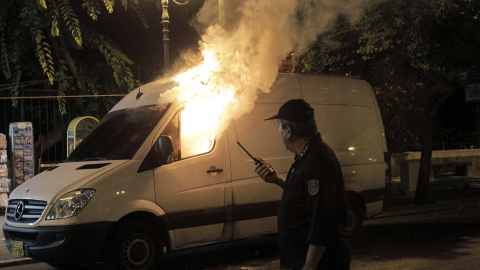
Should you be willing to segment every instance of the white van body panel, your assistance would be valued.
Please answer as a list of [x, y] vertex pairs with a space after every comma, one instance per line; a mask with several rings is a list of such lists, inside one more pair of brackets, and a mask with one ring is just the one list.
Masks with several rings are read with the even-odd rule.
[[[34, 199], [47, 201], [48, 203], [52, 203], [59, 197], [73, 190], [79, 189], [99, 176], [127, 162], [123, 160], [116, 160], [118, 161], [98, 162], [86, 162], [64, 163], [59, 164], [51, 170], [44, 171], [18, 187], [10, 194], [9, 199]], [[93, 165], [97, 164], [108, 164], [98, 169], [82, 169], [82, 167]]]
[[[127, 215], [139, 211], [149, 212], [158, 216], [164, 214], [162, 209], [157, 205], [155, 208], [155, 201], [154, 184], [152, 181], [152, 175], [151, 171], [136, 173], [142, 161], [134, 160], [130, 160], [122, 166], [110, 171], [101, 177], [92, 182], [88, 187], [96, 190], [96, 194], [85, 208], [78, 216], [82, 223], [87, 223], [96, 222], [100, 220], [114, 222]], [[96, 196], [101, 193], [103, 196]]]
[[[122, 201], [116, 208], [109, 212], [105, 219], [106, 221], [110, 221], [114, 222], [119, 220], [127, 215], [131, 213], [138, 212], [148, 212], [155, 215], [161, 216], [166, 214], [165, 211], [152, 201], [143, 199], [139, 199], [135, 200], [127, 201]], [[82, 220], [83, 222], [87, 222], [86, 220]]]
[[[170, 79], [164, 79], [155, 81], [142, 86], [135, 90], [131, 92], [116, 104], [109, 112], [109, 113], [114, 111], [144, 106], [148, 105], [157, 104], [158, 100], [160, 94], [165, 92], [173, 88], [177, 84]], [[137, 98], [137, 95], [141, 94], [141, 98]]]

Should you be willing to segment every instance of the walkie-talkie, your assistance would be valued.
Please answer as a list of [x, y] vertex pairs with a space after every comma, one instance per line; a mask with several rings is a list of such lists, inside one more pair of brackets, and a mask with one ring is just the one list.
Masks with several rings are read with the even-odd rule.
[[[247, 154], [254, 162], [256, 166], [257, 165], [260, 164], [265, 165], [265, 162], [262, 160], [258, 158], [253, 157], [242, 145], [241, 143], [237, 141], [237, 143]], [[274, 172], [274, 169], [271, 167], [269, 167], [269, 170], [270, 174]]]

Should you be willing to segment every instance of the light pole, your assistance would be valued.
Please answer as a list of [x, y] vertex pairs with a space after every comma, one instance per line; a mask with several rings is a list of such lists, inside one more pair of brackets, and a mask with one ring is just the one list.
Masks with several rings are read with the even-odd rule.
[[[168, 72], [170, 66], [169, 55], [169, 32], [168, 27], [170, 22], [169, 19], [168, 8], [169, 0], [161, 0], [162, 11], [161, 22], [163, 26], [163, 30], [162, 31], [163, 35], [164, 49], [164, 70], [165, 68], [164, 75]], [[225, 27], [225, 0], [218, 0], [219, 16], [219, 24], [223, 27]], [[176, 0], [171, 0], [175, 3], [179, 5], [185, 5], [191, 0], [184, 0], [180, 1]]]
[[166, 74], [169, 69], [169, 64], [170, 66], [169, 59], [169, 32], [168, 28], [170, 21], [169, 22], [168, 5], [168, 0], [163, 0], [161, 1], [162, 11], [162, 19], [161, 23], [163, 26], [163, 31], [164, 53], [164, 70], [165, 68], [164, 74]]
[[[169, 32], [168, 27], [170, 22], [169, 20], [168, 7], [169, 1], [167, 0], [163, 0], [161, 1], [162, 11], [162, 19], [161, 23], [163, 26], [163, 31], [162, 29], [163, 34], [164, 50], [164, 67], [165, 71], [164, 73], [165, 75], [168, 71], [170, 66], [169, 55]], [[184, 0], [180, 1], [176, 0], [172, 0], [175, 4], [180, 5], [185, 5], [190, 1], [188, 0]]]

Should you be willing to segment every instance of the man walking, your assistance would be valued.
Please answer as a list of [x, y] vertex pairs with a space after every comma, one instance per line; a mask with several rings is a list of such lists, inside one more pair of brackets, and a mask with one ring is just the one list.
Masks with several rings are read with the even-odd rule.
[[334, 152], [322, 139], [315, 122], [313, 109], [308, 103], [301, 99], [294, 99], [287, 102], [280, 107], [277, 115], [267, 118], [266, 120], [276, 119], [279, 124], [279, 132], [285, 148], [295, 154], [295, 159], [285, 180], [267, 163], [257, 163], [256, 172], [264, 181], [276, 184], [283, 188], [283, 192], [280, 207], [278, 213], [278, 228], [280, 244], [280, 263], [282, 269], [350, 269], [350, 253], [341, 231], [346, 221], [346, 211], [345, 190], [341, 168]]

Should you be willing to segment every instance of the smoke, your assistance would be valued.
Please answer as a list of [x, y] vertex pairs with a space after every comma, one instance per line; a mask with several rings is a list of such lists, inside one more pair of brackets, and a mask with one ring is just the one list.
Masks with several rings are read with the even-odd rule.
[[[203, 77], [198, 84], [182, 83], [178, 87], [164, 94], [160, 99], [165, 103], [165, 100], [178, 99], [180, 95], [186, 102], [195, 97], [209, 95], [213, 98], [220, 93], [220, 88], [226, 88], [229, 92], [233, 91], [233, 99], [222, 105], [223, 111], [216, 122], [220, 123], [217, 127], [215, 133], [221, 133], [228, 122], [250, 111], [253, 107], [258, 94], [262, 92], [267, 93], [277, 77], [279, 65], [290, 53], [300, 54], [317, 39], [318, 35], [327, 30], [333, 23], [338, 14], [348, 15], [352, 21], [361, 15], [367, 0], [214, 0], [206, 0], [204, 5], [197, 14], [195, 24], [202, 37], [199, 43], [201, 51], [213, 51], [218, 64], [213, 71], [209, 73], [208, 78]], [[223, 14], [225, 20], [219, 23], [219, 13], [221, 18]]]
[[[280, 61], [292, 52], [299, 54], [303, 52], [319, 35], [330, 27], [338, 14], [343, 14], [348, 16], [353, 20], [361, 16], [366, 1], [358, 0], [212, 0], [207, 0], [197, 15], [198, 30], [203, 31], [202, 44], [204, 48], [211, 48], [221, 56], [225, 63], [225, 69], [230, 69], [232, 59], [237, 66], [241, 67], [238, 71], [244, 73], [249, 79], [252, 86], [266, 93], [276, 77]], [[222, 11], [225, 15], [225, 25], [219, 25], [218, 21], [219, 15]], [[219, 9], [218, 5], [220, 1], [224, 1], [224, 9]]]

